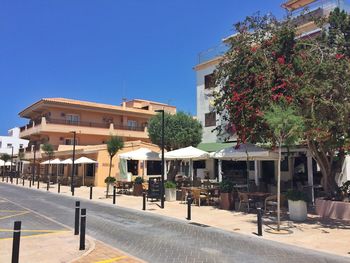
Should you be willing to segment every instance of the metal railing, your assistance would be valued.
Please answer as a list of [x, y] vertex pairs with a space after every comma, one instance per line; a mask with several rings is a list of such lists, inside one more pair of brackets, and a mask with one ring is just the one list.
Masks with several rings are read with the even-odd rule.
[[228, 45], [224, 43], [221, 43], [221, 44], [201, 52], [198, 55], [198, 64], [205, 63], [203, 62], [209, 61], [213, 59], [221, 56], [225, 54], [228, 50]]
[[57, 119], [47, 118], [46, 121], [47, 124], [58, 124], [74, 126], [90, 127], [99, 128], [109, 128], [111, 124], [107, 123], [100, 123], [81, 121], [73, 121], [62, 119]]

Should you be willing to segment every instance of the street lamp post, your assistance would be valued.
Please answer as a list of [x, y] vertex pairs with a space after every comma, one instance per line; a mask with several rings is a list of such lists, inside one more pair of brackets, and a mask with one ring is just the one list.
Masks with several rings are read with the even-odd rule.
[[33, 160], [32, 175], [32, 185], [34, 186], [35, 175], [36, 163], [36, 145], [34, 145], [33, 150], [34, 151], [33, 154]]
[[164, 206], [164, 179], [165, 169], [164, 150], [164, 132], [165, 128], [164, 113], [164, 109], [162, 110], [156, 110], [156, 112], [160, 112], [162, 117], [162, 124], [161, 141], [161, 149], [162, 153], [161, 162], [161, 207], [163, 210]]
[[75, 166], [75, 153], [76, 137], [76, 131], [72, 131], [73, 135], [73, 147], [72, 162], [72, 166], [71, 183], [71, 191], [73, 197], [74, 195], [74, 182]]
[[13, 181], [13, 162], [14, 148], [12, 144], [11, 149], [12, 147], [11, 156], [11, 163], [10, 174], [10, 178], [12, 184]]

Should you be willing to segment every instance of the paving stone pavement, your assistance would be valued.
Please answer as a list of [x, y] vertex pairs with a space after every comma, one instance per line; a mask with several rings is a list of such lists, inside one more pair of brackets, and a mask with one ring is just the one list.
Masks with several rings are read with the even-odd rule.
[[270, 262], [306, 262], [310, 263], [317, 262], [349, 262], [348, 258], [341, 257], [299, 248], [270, 241], [263, 240], [253, 236], [247, 236], [235, 233], [231, 233], [210, 227], [204, 227], [182, 222], [182, 221], [161, 216], [137, 211], [106, 204], [102, 204], [72, 197], [60, 196], [50, 193], [0, 183], [0, 198], [6, 198], [25, 207], [41, 213], [57, 221], [72, 227], [73, 225], [75, 200], [80, 200], [83, 207], [87, 208], [87, 233], [93, 237], [137, 257], [149, 262]]

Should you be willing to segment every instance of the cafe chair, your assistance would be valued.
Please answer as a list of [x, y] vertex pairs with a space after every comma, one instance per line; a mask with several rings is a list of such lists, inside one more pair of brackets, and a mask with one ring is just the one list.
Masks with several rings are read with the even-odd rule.
[[[264, 212], [266, 213], [271, 211], [273, 212], [277, 210], [277, 195], [273, 195], [271, 196], [270, 196], [265, 199]], [[286, 200], [284, 194], [283, 196], [281, 193], [280, 198], [281, 207], [283, 206]], [[273, 210], [268, 210], [268, 208], [273, 208]]]
[[196, 203], [199, 207], [201, 203], [201, 200], [206, 200], [208, 203], [208, 196], [201, 193], [201, 189], [194, 189], [191, 191], [193, 202]]
[[249, 197], [247, 193], [242, 192], [238, 192], [239, 202], [238, 211], [241, 211], [241, 208], [242, 204], [246, 206], [247, 210], [248, 214], [250, 209], [250, 204], [254, 204], [254, 200], [250, 198]]

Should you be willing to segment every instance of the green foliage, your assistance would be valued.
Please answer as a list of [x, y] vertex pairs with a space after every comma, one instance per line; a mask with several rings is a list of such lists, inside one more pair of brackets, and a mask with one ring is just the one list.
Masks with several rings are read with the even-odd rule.
[[[169, 151], [189, 146], [197, 146], [201, 142], [202, 136], [202, 127], [200, 123], [191, 116], [182, 112], [179, 112], [173, 115], [166, 113], [164, 115], [165, 128], [164, 129], [164, 141], [165, 149]], [[153, 143], [161, 147], [162, 121], [162, 114], [158, 114], [151, 118], [149, 122], [148, 129], [149, 136], [152, 142]]]
[[350, 196], [350, 181], [345, 181], [347, 182], [344, 182], [340, 188], [340, 189], [345, 195]]
[[117, 178], [109, 176], [105, 178], [104, 182], [107, 184], [111, 184], [115, 183], [116, 179]]
[[41, 148], [45, 153], [48, 157], [50, 160], [54, 155], [54, 148], [52, 144], [48, 143], [44, 143], [41, 147]]
[[144, 179], [141, 177], [139, 176], [135, 178], [134, 183], [136, 184], [140, 184], [144, 183]]
[[5, 153], [1, 155], [0, 159], [5, 162], [5, 163], [11, 159], [11, 156], [9, 154]]
[[307, 195], [303, 192], [295, 190], [290, 189], [290, 190], [287, 191], [286, 196], [287, 199], [293, 201], [301, 201], [299, 200], [307, 202], [308, 200], [308, 199]]
[[288, 146], [295, 144], [303, 135], [302, 133], [304, 128], [303, 123], [303, 118], [297, 115], [295, 109], [291, 106], [284, 103], [279, 104], [273, 104], [269, 110], [264, 113], [264, 118], [269, 127], [272, 131], [274, 137], [273, 139], [279, 143], [279, 145], [284, 144]]
[[109, 140], [106, 142], [107, 146], [107, 150], [110, 156], [110, 158], [113, 158], [119, 150], [123, 149], [124, 145], [123, 139], [121, 137], [115, 136], [111, 136]]
[[[280, 23], [272, 16], [259, 16], [249, 17], [234, 26], [238, 34], [228, 40], [229, 50], [224, 56], [215, 73], [216, 82], [218, 89], [213, 90], [214, 104], [217, 113], [223, 116], [223, 124], [216, 128], [223, 135], [229, 136], [236, 134], [239, 142], [276, 142], [277, 138], [281, 139], [281, 127], [275, 132], [278, 123], [294, 130], [302, 130], [298, 125], [288, 125], [283, 121], [271, 116], [265, 117], [266, 112], [272, 115], [276, 104], [284, 107], [293, 109], [292, 115], [300, 117], [289, 118], [287, 122], [297, 123], [296, 118], [300, 118], [304, 133], [299, 135], [301, 140], [308, 144], [312, 154], [318, 163], [325, 180], [323, 185], [326, 190], [330, 190], [335, 183], [332, 168], [333, 158], [337, 152], [350, 147], [350, 138], [348, 121], [350, 113], [350, 16], [345, 12], [335, 9], [324, 23], [331, 23], [329, 32], [325, 25], [322, 29], [322, 34], [318, 37], [296, 38], [296, 28], [289, 18]], [[292, 136], [292, 141], [297, 139]]]
[[228, 180], [225, 180], [221, 181], [219, 186], [220, 188], [220, 192], [223, 193], [231, 193], [233, 190], [233, 186], [234, 186], [232, 181]]
[[176, 183], [172, 181], [166, 181], [164, 185], [165, 188], [172, 188], [170, 189], [176, 188]]

